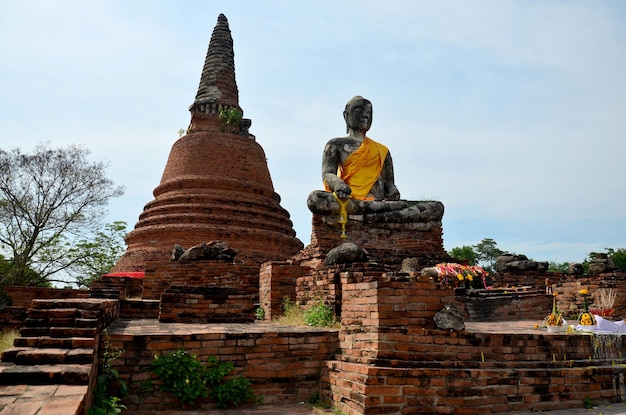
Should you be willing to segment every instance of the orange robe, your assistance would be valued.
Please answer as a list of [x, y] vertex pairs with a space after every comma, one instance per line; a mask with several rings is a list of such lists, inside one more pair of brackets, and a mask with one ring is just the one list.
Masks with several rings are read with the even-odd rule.
[[388, 151], [387, 147], [367, 137], [366, 137], [359, 148], [348, 157], [343, 165], [339, 166], [337, 174], [351, 189], [351, 198], [363, 200], [374, 200], [367, 197], [372, 187], [378, 179], [381, 174], [382, 170]]

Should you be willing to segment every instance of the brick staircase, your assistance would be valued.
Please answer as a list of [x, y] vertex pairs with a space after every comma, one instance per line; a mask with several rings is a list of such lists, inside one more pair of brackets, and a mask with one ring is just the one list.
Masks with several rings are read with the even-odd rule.
[[[17, 385], [27, 385], [31, 388], [37, 385], [43, 385], [61, 387], [62, 391], [48, 387], [45, 391], [52, 394], [41, 405], [54, 405], [55, 394], [60, 394], [60, 399], [66, 403], [61, 405], [59, 414], [83, 415], [90, 404], [91, 389], [94, 385], [97, 369], [99, 335], [107, 326], [119, 316], [119, 301], [111, 299], [79, 298], [75, 299], [34, 299], [20, 332], [20, 337], [15, 339], [14, 346], [1, 353], [0, 373], [0, 414], [4, 414], [2, 403], [8, 396], [14, 398], [10, 405], [29, 405], [17, 412], [8, 412], [29, 415], [37, 415], [41, 413], [52, 413], [49, 408], [43, 412], [33, 401], [41, 391], [28, 393], [25, 397]], [[73, 407], [68, 407], [68, 392], [72, 397]], [[37, 407], [34, 411], [26, 408]]]

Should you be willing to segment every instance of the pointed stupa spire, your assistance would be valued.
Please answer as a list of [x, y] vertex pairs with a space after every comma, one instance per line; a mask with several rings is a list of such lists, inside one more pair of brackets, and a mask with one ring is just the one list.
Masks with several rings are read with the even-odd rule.
[[[275, 192], [263, 148], [248, 131], [252, 120], [242, 119], [239, 131], [221, 128], [219, 114], [220, 110], [234, 108], [241, 109], [238, 105], [238, 92], [235, 80], [233, 44], [226, 17], [220, 14], [211, 38], [196, 99], [190, 108], [192, 120], [187, 133], [173, 144], [160, 183], [153, 191], [154, 199], [146, 204], [134, 229], [126, 235], [127, 251], [116, 264], [114, 271], [144, 271], [149, 260], [151, 269], [157, 269], [159, 265], [170, 264], [171, 250], [176, 244], [188, 248], [205, 241], [222, 241], [237, 251], [237, 260], [259, 265], [268, 261], [282, 261], [294, 256], [303, 248], [302, 242], [297, 238], [289, 214], [280, 204], [280, 196]], [[161, 291], [154, 289], [145, 298], [159, 298]]]
[[233, 107], [239, 108], [238, 91], [235, 76], [233, 41], [226, 16], [220, 13], [216, 26], [213, 31], [205, 60], [200, 82], [194, 103], [190, 107], [191, 113], [217, 114], [222, 109]]

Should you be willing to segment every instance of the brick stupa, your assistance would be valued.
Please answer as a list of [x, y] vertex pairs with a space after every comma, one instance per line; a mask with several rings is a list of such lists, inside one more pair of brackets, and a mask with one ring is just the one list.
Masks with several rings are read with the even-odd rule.
[[127, 251], [115, 266], [113, 272], [145, 270], [146, 259], [168, 262], [175, 243], [186, 248], [205, 242], [217, 240], [225, 242], [238, 252], [235, 258], [249, 264], [289, 258], [301, 250], [304, 245], [295, 235], [289, 213], [280, 206], [280, 197], [274, 190], [264, 151], [248, 131], [252, 121], [244, 118], [236, 130], [225, 131], [219, 120], [220, 111], [235, 108], [242, 112], [238, 99], [238, 90], [235, 79], [233, 41], [226, 17], [221, 13], [212, 34], [195, 101], [190, 107], [191, 123], [186, 135], [174, 143], [159, 185], [153, 191], [154, 199], [145, 206], [134, 229], [126, 237]]

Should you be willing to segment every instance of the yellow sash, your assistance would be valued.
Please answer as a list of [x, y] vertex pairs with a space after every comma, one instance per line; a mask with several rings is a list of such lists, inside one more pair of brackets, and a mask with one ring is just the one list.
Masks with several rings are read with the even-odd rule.
[[368, 200], [367, 196], [381, 173], [388, 150], [387, 147], [367, 137], [366, 137], [359, 148], [348, 157], [343, 166], [339, 167], [337, 175], [348, 184], [352, 191], [351, 198], [355, 199]]

